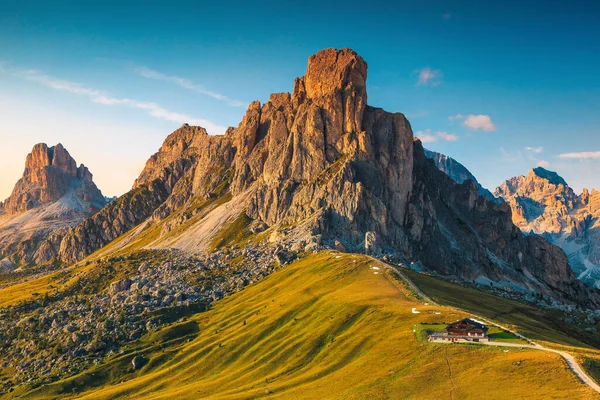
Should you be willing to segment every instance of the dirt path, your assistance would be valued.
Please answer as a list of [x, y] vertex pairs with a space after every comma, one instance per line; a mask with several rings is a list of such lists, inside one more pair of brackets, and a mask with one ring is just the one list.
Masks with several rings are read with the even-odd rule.
[[[590, 387], [595, 391], [600, 393], [600, 386], [588, 375], [575, 358], [570, 353], [545, 347], [535, 342], [521, 334], [505, 326], [498, 324], [480, 316], [472, 314], [472, 317], [499, 328], [510, 332], [514, 335], [528, 342], [530, 344], [521, 344], [501, 342], [497, 342], [479, 343], [482, 344], [492, 346], [523, 348], [528, 348], [555, 353], [559, 355], [564, 359], [571, 370], [582, 382]], [[405, 282], [426, 302], [435, 305], [439, 305], [426, 296], [405, 274], [393, 267], [382, 263], [391, 272], [397, 275]]]
[[401, 278], [406, 284], [410, 286], [417, 295], [422, 299], [424, 303], [427, 303], [431, 305], [440, 306], [421, 291], [404, 273], [393, 267], [387, 264], [379, 262], [384, 266], [387, 271]]

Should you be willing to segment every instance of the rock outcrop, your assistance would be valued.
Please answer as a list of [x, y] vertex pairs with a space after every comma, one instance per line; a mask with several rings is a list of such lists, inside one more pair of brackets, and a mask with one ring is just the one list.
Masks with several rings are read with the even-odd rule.
[[497, 198], [487, 189], [482, 186], [468, 169], [456, 160], [446, 155], [425, 149], [425, 155], [429, 158], [433, 160], [437, 168], [443, 172], [456, 182], [461, 184], [468, 180], [473, 181], [477, 187], [480, 195], [485, 197], [489, 200], [496, 202], [500, 202], [501, 200]]
[[22, 266], [48, 262], [56, 255], [50, 249], [48, 239], [60, 234], [96, 212], [106, 204], [106, 199], [94, 183], [92, 175], [82, 163], [78, 168], [75, 161], [61, 144], [51, 147], [42, 143], [34, 146], [32, 152], [27, 156], [23, 176], [16, 184], [10, 197], [2, 204], [0, 212], [0, 259], [5, 258], [13, 265]]
[[458, 279], [479, 280], [522, 290], [536, 290], [564, 301], [593, 306], [600, 304], [597, 294], [576, 280], [562, 251], [540, 238], [526, 236], [511, 222], [510, 207], [482, 198], [473, 180], [458, 184], [441, 171], [427, 158], [420, 142], [415, 140], [409, 123], [402, 113], [391, 113], [367, 105], [367, 63], [351, 49], [326, 49], [309, 58], [306, 75], [295, 80], [293, 93], [274, 93], [264, 105], [253, 101], [237, 128], [231, 128], [223, 136], [210, 136], [201, 128], [185, 125], [168, 137], [158, 153], [149, 160], [132, 191], [144, 208], [133, 205], [135, 196], [125, 195], [68, 232], [59, 242], [57, 256], [67, 262], [79, 260], [137, 225], [135, 233], [161, 221], [178, 210], [189, 208], [195, 199], [219, 198], [244, 205], [246, 215], [258, 225], [273, 228], [272, 238], [285, 241], [287, 237], [301, 238], [308, 243], [321, 243], [349, 251], [367, 252], [371, 254], [396, 253], [413, 260], [420, 260], [429, 270]]
[[525, 233], [539, 235], [560, 247], [567, 253], [571, 267], [582, 281], [591, 286], [600, 287], [600, 192], [584, 189], [581, 195], [575, 194], [562, 177], [554, 172], [539, 167], [531, 170], [526, 176], [519, 176], [508, 179], [495, 190], [496, 195], [503, 198], [512, 208], [512, 221]]

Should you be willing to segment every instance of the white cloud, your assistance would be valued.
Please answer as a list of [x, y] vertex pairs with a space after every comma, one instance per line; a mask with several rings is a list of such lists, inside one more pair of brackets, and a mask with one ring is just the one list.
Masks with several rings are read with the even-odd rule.
[[208, 132], [220, 134], [225, 132], [226, 128], [207, 120], [199, 118], [194, 118], [188, 115], [177, 112], [169, 111], [158, 104], [153, 102], [144, 102], [126, 98], [119, 98], [111, 97], [104, 91], [87, 87], [79, 83], [69, 81], [56, 78], [45, 74], [37, 70], [15, 70], [11, 71], [13, 75], [42, 85], [60, 91], [70, 93], [76, 95], [87, 96], [94, 103], [105, 105], [118, 105], [147, 111], [150, 116], [179, 123], [187, 123], [204, 127]]
[[540, 160], [537, 164], [538, 167], [548, 168], [550, 167], [550, 163], [549, 162], [544, 160]]
[[595, 151], [597, 152], [576, 152], [559, 154], [558, 158], [567, 159], [600, 159], [600, 151]]
[[525, 147], [525, 151], [526, 150], [533, 153], [538, 154], [542, 153], [544, 149], [544, 147], [543, 146], [537, 147], [531, 147], [527, 146], [529, 147]]
[[458, 141], [459, 139], [459, 137], [457, 135], [449, 133], [444, 131], [439, 131], [441, 132], [437, 132], [437, 136], [441, 139], [445, 141]]
[[463, 123], [463, 125], [471, 129], [476, 130], [483, 130], [487, 132], [492, 132], [496, 130], [495, 126], [488, 115], [471, 115], [473, 114], [467, 116]]
[[437, 141], [437, 137], [431, 134], [429, 129], [428, 129], [424, 131], [417, 131], [414, 135], [420, 139], [422, 143], [433, 143]]
[[435, 86], [441, 83], [442, 74], [440, 70], [434, 70], [429, 67], [425, 67], [418, 71], [418, 77], [417, 86], [421, 85], [426, 86]]
[[448, 119], [451, 121], [464, 119], [464, 116], [461, 114], [457, 114], [453, 116], [449, 116]]
[[443, 131], [439, 131], [434, 134], [432, 134], [430, 129], [426, 129], [425, 131], [417, 131], [414, 136], [418, 137], [423, 143], [434, 143], [439, 140], [448, 141], [455, 141], [459, 140], [459, 136]]
[[134, 69], [136, 72], [143, 77], [150, 79], [160, 80], [172, 83], [186, 89], [192, 90], [224, 102], [232, 106], [239, 107], [245, 107], [248, 103], [233, 99], [221, 94], [207, 89], [201, 85], [195, 83], [187, 79], [175, 76], [170, 76], [143, 66]]

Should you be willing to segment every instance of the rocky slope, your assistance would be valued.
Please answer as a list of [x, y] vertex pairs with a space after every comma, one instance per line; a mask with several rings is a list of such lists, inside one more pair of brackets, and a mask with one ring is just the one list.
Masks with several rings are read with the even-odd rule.
[[482, 186], [471, 172], [459, 162], [452, 158], [443, 154], [425, 149], [424, 150], [427, 157], [433, 160], [437, 168], [446, 174], [457, 183], [461, 184], [468, 180], [473, 181], [477, 187], [480, 195], [487, 198], [487, 199], [496, 202], [501, 201], [495, 197], [490, 191]]
[[[298, 249], [322, 244], [344, 250], [377, 254], [388, 253], [422, 262], [425, 268], [446, 276], [492, 283], [517, 290], [536, 290], [564, 301], [593, 306], [600, 304], [597, 295], [576, 279], [563, 252], [539, 237], [524, 236], [512, 223], [509, 206], [482, 198], [473, 180], [458, 184], [436, 168], [434, 162], [426, 157], [420, 142], [415, 140], [409, 123], [402, 113], [391, 113], [367, 105], [367, 63], [351, 49], [326, 49], [309, 58], [306, 75], [295, 80], [293, 93], [274, 93], [264, 105], [253, 101], [237, 128], [231, 128], [223, 136], [209, 136], [204, 129], [185, 125], [169, 136], [158, 153], [151, 158], [130, 193], [114, 201], [110, 205], [48, 245], [65, 263], [79, 260], [122, 234], [118, 246], [132, 242], [157, 226], [162, 228], [146, 247], [174, 247], [190, 251], [207, 251], [205, 237], [213, 235], [242, 211], [254, 227], [270, 230], [270, 240]], [[199, 202], [212, 208], [199, 211]]]
[[11, 195], [0, 207], [0, 259], [4, 259], [5, 268], [37, 263], [40, 259], [48, 261], [47, 257], [40, 255], [40, 243], [53, 233], [64, 231], [80, 222], [100, 209], [106, 204], [106, 200], [93, 181], [92, 175], [82, 163], [78, 168], [75, 161], [61, 144], [51, 147], [42, 143], [34, 146], [31, 153], [27, 156], [23, 176], [16, 184]]
[[505, 200], [511, 206], [513, 222], [524, 232], [541, 235], [554, 244], [559, 246], [567, 253], [571, 267], [580, 279], [591, 286], [600, 287], [600, 193], [594, 190], [590, 192], [586, 189], [579, 195], [575, 194], [562, 177], [551, 171], [539, 167], [531, 170], [526, 176], [519, 176], [508, 179], [496, 189], [495, 194]]

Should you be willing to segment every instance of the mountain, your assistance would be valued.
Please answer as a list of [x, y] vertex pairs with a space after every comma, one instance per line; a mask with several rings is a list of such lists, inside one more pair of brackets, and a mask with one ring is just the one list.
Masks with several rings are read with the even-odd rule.
[[494, 191], [496, 195], [503, 198], [511, 207], [513, 221], [523, 232], [539, 234], [561, 248], [567, 253], [571, 267], [580, 279], [589, 285], [600, 288], [600, 193], [593, 189], [591, 193], [586, 189], [578, 196], [557, 173], [539, 167], [531, 170], [526, 176], [519, 176], [508, 179]]
[[[450, 345], [446, 353], [422, 341], [427, 321], [438, 325], [466, 315], [456, 306], [539, 334], [534, 338], [578, 346], [600, 344], [599, 293], [575, 278], [564, 252], [537, 235], [526, 235], [512, 222], [510, 205], [484, 199], [473, 180], [457, 183], [434, 165], [402, 113], [392, 113], [367, 105], [367, 63], [352, 50], [326, 49], [310, 57], [305, 76], [295, 79], [293, 93], [273, 93], [266, 103], [252, 102], [239, 125], [218, 136], [208, 135], [205, 129], [185, 124], [171, 133], [147, 163], [130, 191], [74, 225], [35, 241], [35, 265], [65, 266], [58, 270], [0, 274], [0, 394], [12, 398], [117, 397], [194, 398], [200, 397], [243, 398], [275, 394], [281, 397], [328, 397], [332, 386], [343, 388], [342, 398], [402, 397], [408, 386], [423, 383], [410, 396], [421, 399], [455, 391], [458, 398], [473, 394], [473, 372], [485, 370], [476, 386], [498, 387], [493, 382], [519, 381], [523, 386], [510, 386], [516, 398], [534, 390], [542, 397], [552, 391], [521, 371], [552, 371], [552, 376], [569, 376], [553, 382], [555, 390], [590, 392], [551, 355], [514, 349], [510, 353]], [[410, 290], [403, 278], [410, 268], [427, 273], [414, 275], [429, 283], [431, 301]], [[56, 204], [40, 194], [26, 213]], [[441, 381], [430, 380], [432, 370], [443, 372]], [[530, 301], [535, 308], [510, 299]], [[453, 367], [452, 380], [447, 375], [450, 361]], [[467, 365], [463, 374], [453, 365]], [[467, 361], [485, 360], [484, 367]], [[453, 308], [438, 308], [442, 300]]]
[[75, 161], [61, 144], [51, 147], [41, 143], [34, 146], [31, 153], [27, 156], [23, 175], [16, 184], [9, 198], [0, 205], [0, 259], [4, 258], [4, 265], [17, 266], [31, 264], [37, 264], [40, 260], [49, 261], [44, 255], [44, 248], [39, 244], [53, 233], [64, 231], [80, 222], [103, 207], [107, 202], [94, 183], [92, 175], [82, 163], [78, 168]]
[[537, 291], [564, 301], [590, 305], [598, 303], [598, 296], [576, 279], [563, 252], [539, 237], [524, 235], [512, 224], [509, 206], [490, 202], [481, 196], [474, 180], [458, 184], [438, 169], [426, 155], [420, 141], [414, 139], [409, 123], [402, 113], [391, 113], [367, 105], [367, 63], [351, 49], [326, 49], [309, 58], [306, 75], [295, 80], [293, 93], [273, 93], [267, 103], [252, 102], [237, 128], [230, 128], [222, 136], [209, 136], [203, 128], [184, 125], [167, 138], [158, 153], [151, 157], [131, 191], [67, 232], [50, 238], [46, 246], [48, 259], [56, 257], [66, 263], [73, 263], [113, 242], [102, 254], [137, 248], [151, 249], [170, 248], [189, 252], [210, 251], [212, 237], [236, 220], [253, 233], [268, 229], [270, 241], [297, 250], [321, 245], [370, 254], [386, 253], [421, 262], [425, 268], [445, 276], [508, 287], [526, 292]]
[[468, 180], [474, 181], [480, 195], [491, 201], [498, 202], [500, 201], [487, 189], [483, 187], [466, 167], [454, 159], [446, 155], [425, 149], [424, 150], [426, 156], [434, 161], [436, 167], [447, 175], [457, 183], [461, 184]]

